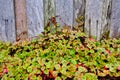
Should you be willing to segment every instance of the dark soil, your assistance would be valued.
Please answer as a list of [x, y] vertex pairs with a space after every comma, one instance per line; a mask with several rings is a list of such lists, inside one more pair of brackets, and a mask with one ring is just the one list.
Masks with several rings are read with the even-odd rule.
[[104, 77], [98, 77], [99, 80], [120, 80], [120, 77], [113, 77], [108, 76]]

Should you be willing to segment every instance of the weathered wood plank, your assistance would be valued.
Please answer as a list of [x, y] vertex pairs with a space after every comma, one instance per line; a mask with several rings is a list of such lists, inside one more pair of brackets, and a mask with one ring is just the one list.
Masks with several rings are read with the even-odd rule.
[[[63, 25], [68, 24], [66, 25], [72, 26], [73, 24], [73, 0], [56, 0], [55, 5], [56, 3], [56, 15], [59, 16], [60, 16], [61, 20], [58, 18], [57, 19], [58, 22], [63, 26]], [[64, 23], [65, 23], [66, 24], [64, 24]]]
[[120, 0], [113, 0], [112, 5], [112, 10], [111, 23], [110, 35], [112, 38], [116, 38], [120, 37]]
[[27, 25], [27, 21], [26, 17], [27, 19], [26, 14], [26, 0], [15, 0], [15, 4], [14, 2], [15, 6], [15, 14], [16, 18], [15, 16], [16, 21], [15, 19], [16, 25], [16, 33], [17, 39], [15, 40], [19, 41], [17, 40], [22, 40], [28, 37], [28, 33], [27, 29], [28, 30]]
[[89, 36], [93, 35], [96, 36], [98, 35], [97, 29], [96, 31], [96, 28], [101, 27], [101, 23], [102, 9], [102, 0], [86, 0], [86, 4], [85, 15], [85, 31]]
[[76, 18], [81, 17], [79, 16], [84, 16], [85, 14], [84, 15], [85, 7], [85, 0], [72, 0], [74, 1], [74, 5], [73, 3], [74, 7], [73, 5], [74, 11], [73, 20], [74, 18], [73, 22], [75, 26], [76, 23]]
[[43, 8], [44, 10], [43, 5], [43, 0], [26, 0], [27, 14], [27, 19], [28, 25], [27, 23], [28, 27], [28, 33], [29, 37], [37, 36], [39, 34], [43, 31], [44, 31], [44, 12]]
[[50, 18], [55, 16], [55, 0], [44, 0], [44, 25], [46, 26]]
[[[103, 5], [102, 10], [102, 14], [101, 19], [102, 23], [101, 24], [101, 30], [98, 34], [97, 37], [98, 35], [98, 39], [102, 38], [100, 39], [105, 38], [109, 38], [110, 32], [110, 26], [111, 22], [110, 24], [111, 20], [111, 14], [112, 4], [112, 0], [103, 0], [103, 2], [102, 7]], [[99, 29], [98, 30], [99, 32]]]
[[101, 37], [102, 38], [103, 35], [105, 31], [109, 30], [109, 19], [110, 13], [106, 11], [110, 11], [109, 10], [111, 6], [111, 0], [86, 0], [86, 4], [85, 15], [85, 32], [91, 36], [92, 35], [93, 36], [97, 36], [98, 41]]
[[15, 33], [15, 26], [14, 15], [14, 11], [13, 0], [0, 0], [0, 40], [4, 41], [8, 41], [12, 42], [15, 41], [16, 36]]

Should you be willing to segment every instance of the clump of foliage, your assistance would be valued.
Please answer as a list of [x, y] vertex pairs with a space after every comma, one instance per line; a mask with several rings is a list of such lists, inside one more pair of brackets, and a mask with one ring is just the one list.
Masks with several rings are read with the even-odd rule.
[[44, 32], [41, 34], [39, 39], [33, 39], [32, 41], [28, 41], [28, 40], [13, 44], [0, 42], [0, 79], [7, 80], [25, 80], [23, 79], [30, 80], [97, 80], [101, 77], [109, 76], [110, 77], [120, 77], [120, 39], [113, 39], [98, 41], [91, 37], [89, 37], [79, 30], [80, 29], [75, 28], [72, 30], [68, 28], [56, 28], [57, 24], [53, 29], [54, 32], [51, 32], [50, 28], [48, 26], [48, 29]]

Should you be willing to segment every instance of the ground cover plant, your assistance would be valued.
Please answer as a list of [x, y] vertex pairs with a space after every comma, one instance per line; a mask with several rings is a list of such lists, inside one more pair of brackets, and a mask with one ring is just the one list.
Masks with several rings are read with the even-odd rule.
[[89, 37], [82, 32], [77, 28], [75, 26], [73, 30], [72, 30], [68, 28], [57, 28], [58, 25], [54, 24], [57, 25], [53, 27], [51, 33], [51, 29], [49, 27], [42, 33], [38, 39], [34, 39], [31, 41], [27, 40], [20, 42], [12, 44], [8, 42], [4, 43], [5, 42], [0, 42], [0, 79], [3, 80], [104, 80], [110, 79], [116, 80], [120, 79], [120, 39], [110, 39], [106, 40], [106, 39], [100, 41], [96, 41], [93, 37]]

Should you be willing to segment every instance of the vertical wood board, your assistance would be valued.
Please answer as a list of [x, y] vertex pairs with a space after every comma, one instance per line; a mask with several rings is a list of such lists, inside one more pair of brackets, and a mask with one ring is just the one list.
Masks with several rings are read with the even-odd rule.
[[92, 35], [97, 36], [97, 32], [96, 28], [100, 27], [99, 28], [101, 27], [101, 23], [102, 9], [102, 0], [86, 0], [86, 4], [85, 15], [85, 31], [90, 37], [91, 35], [94, 36]]
[[0, 40], [4, 41], [8, 41], [12, 42], [15, 41], [16, 36], [15, 33], [15, 22], [14, 17], [15, 19], [14, 12], [14, 7], [13, 0], [0, 0]]
[[50, 18], [55, 16], [55, 0], [44, 0], [44, 25], [46, 26]]
[[74, 12], [73, 19], [74, 19], [73, 22], [74, 26], [76, 23], [76, 18], [78, 18], [80, 16], [85, 16], [84, 12], [85, 10], [85, 0], [73, 0], [74, 2], [73, 6], [74, 4], [73, 9], [74, 9], [73, 14]]
[[28, 37], [28, 31], [26, 30], [28, 30], [27, 26], [27, 22], [26, 9], [26, 0], [15, 0], [15, 4], [14, 2], [15, 6], [15, 17], [16, 21], [15, 19], [16, 25], [16, 33], [17, 37], [16, 35], [17, 39], [15, 40], [19, 41], [17, 40], [22, 40]]
[[104, 33], [104, 29], [106, 29], [106, 26], [108, 30], [109, 28], [109, 15], [110, 15], [107, 11], [111, 8], [109, 8], [111, 5], [110, 6], [111, 0], [86, 0], [85, 16], [85, 31], [88, 35], [89, 33], [89, 36], [96, 36], [98, 41], [100, 39], [102, 34]]
[[44, 12], [43, 8], [44, 10], [43, 5], [43, 0], [26, 0], [27, 15], [27, 21], [28, 29], [28, 33], [29, 37], [33, 37], [38, 35], [39, 34], [44, 31]]
[[102, 20], [101, 25], [101, 30], [98, 30], [99, 32], [97, 36], [99, 40], [101, 37], [101, 39], [106, 38], [108, 38], [109, 37], [110, 29], [111, 15], [112, 4], [112, 0], [103, 0], [103, 4], [102, 7], [103, 5], [102, 10], [101, 22]]
[[116, 38], [120, 37], [120, 0], [113, 0], [112, 5], [112, 11], [111, 22], [110, 35], [113, 39], [114, 38], [116, 37]]
[[[74, 25], [73, 24], [73, 0], [56, 0], [55, 5], [56, 3], [56, 15], [60, 17], [58, 19], [57, 17], [57, 21], [61, 24], [59, 25], [64, 26], [66, 24], [70, 26]], [[59, 19], [60, 18], [62, 19]], [[64, 23], [65, 23], [65, 24], [64, 25]]]

